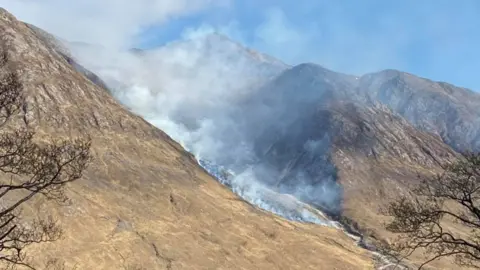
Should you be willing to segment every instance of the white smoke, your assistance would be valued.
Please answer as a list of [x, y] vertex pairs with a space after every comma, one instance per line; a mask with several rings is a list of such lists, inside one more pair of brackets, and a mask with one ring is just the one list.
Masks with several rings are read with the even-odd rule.
[[[249, 50], [219, 34], [213, 34], [219, 32], [233, 36], [243, 36], [237, 25], [229, 24], [219, 27], [213, 27], [205, 24], [197, 28], [187, 28], [181, 36], [181, 40], [148, 51], [128, 50], [146, 26], [158, 26], [171, 18], [190, 14], [219, 5], [228, 5], [229, 0], [141, 0], [137, 2], [105, 0], [99, 1], [88, 0], [68, 4], [59, 0], [46, 0], [41, 3], [33, 0], [11, 1], [0, 0], [0, 3], [21, 19], [40, 27], [70, 42], [66, 45], [80, 64], [96, 74], [103, 80], [117, 99], [133, 111], [166, 132], [196, 156], [198, 160], [210, 161], [217, 165], [227, 167], [232, 173], [227, 184], [246, 200], [263, 208], [291, 219], [319, 223], [325, 223], [314, 208], [309, 208], [290, 194], [305, 201], [332, 204], [328, 188], [308, 185], [310, 176], [300, 172], [293, 176], [299, 185], [273, 186], [282, 178], [279, 169], [261, 163], [253, 140], [270, 124], [281, 125], [287, 109], [277, 104], [273, 106], [253, 102], [253, 107], [246, 110], [244, 105], [249, 102], [263, 83], [289, 67], [283, 63], [271, 57]], [[272, 12], [264, 26], [258, 29], [257, 38], [264, 37], [269, 40], [272, 34], [277, 45], [292, 45], [284, 42], [298, 37], [292, 29], [279, 36], [279, 31], [288, 30], [281, 13]], [[210, 173], [216, 174], [215, 167], [210, 167]]]
[[[282, 190], [283, 195], [269, 188], [269, 183], [278, 181], [279, 172], [272, 168], [263, 167], [256, 156], [251, 135], [257, 131], [252, 130], [252, 126], [268, 124], [269, 117], [276, 114], [279, 108], [261, 107], [261, 113], [246, 118], [244, 112], [239, 112], [240, 104], [253, 96], [260, 85], [289, 67], [279, 61], [250, 51], [220, 35], [214, 34], [210, 30], [201, 28], [198, 32], [190, 29], [183, 35], [183, 39], [160, 48], [147, 51], [128, 52], [76, 43], [69, 44], [72, 53], [86, 68], [91, 70], [104, 80], [116, 98], [136, 113], [166, 132], [196, 156], [198, 160], [211, 162], [208, 167], [205, 162], [201, 164], [221, 181], [246, 200], [264, 209], [290, 219], [321, 224], [328, 224], [327, 219], [317, 210], [306, 205], [286, 192], [306, 201], [315, 196], [326, 197], [327, 191], [315, 194], [319, 190], [308, 186]], [[217, 166], [223, 166], [231, 171], [229, 179], [223, 179]]]

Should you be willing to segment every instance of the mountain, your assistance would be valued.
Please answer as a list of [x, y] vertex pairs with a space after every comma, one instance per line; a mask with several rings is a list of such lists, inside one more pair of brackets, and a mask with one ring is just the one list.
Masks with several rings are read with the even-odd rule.
[[[30, 24], [25, 25], [35, 33], [36, 37], [46, 43], [49, 47], [53, 49], [58, 53], [73, 66], [76, 70], [84, 75], [91, 81], [99, 86], [103, 88], [107, 88], [105, 82], [101, 79], [94, 73], [84, 67], [74, 60], [72, 55], [70, 51], [64, 44], [68, 42], [52, 35], [42, 29]], [[88, 44], [82, 43], [71, 43], [78, 47], [82, 46], [87, 47], [91, 46]]]
[[[380, 207], [400, 192], [405, 192], [408, 185], [414, 183], [418, 175], [430, 175], [441, 170], [441, 166], [458, 158], [460, 151], [469, 150], [476, 151], [479, 143], [478, 122], [480, 110], [479, 94], [444, 83], [434, 82], [403, 72], [388, 70], [359, 77], [334, 72], [314, 64], [301, 64], [285, 71], [261, 87], [251, 96], [243, 101], [240, 118], [247, 122], [247, 130], [252, 131], [249, 136], [261, 168], [268, 167], [271, 177], [258, 177], [263, 183], [283, 193], [291, 194], [303, 201], [324, 210], [334, 218], [341, 220], [353, 231], [363, 234], [366, 245], [372, 247], [375, 241], [391, 237], [382, 229], [385, 218], [380, 215]], [[439, 262], [438, 267], [447, 267]]]
[[[293, 220], [316, 222], [310, 207], [322, 210], [333, 219], [341, 221], [349, 231], [363, 235], [362, 244], [373, 250], [376, 242], [392, 237], [383, 228], [384, 217], [379, 214], [379, 208], [417, 179], [417, 175], [428, 175], [441, 171], [441, 166], [458, 158], [461, 151], [478, 151], [480, 142], [480, 94], [442, 82], [436, 82], [395, 70], [387, 70], [358, 77], [329, 70], [319, 65], [308, 63], [290, 67], [271, 57], [256, 53], [222, 36], [216, 34], [171, 43], [153, 50], [134, 50], [125, 55], [120, 53], [111, 58], [116, 61], [102, 61], [92, 55], [77, 53], [78, 60], [105, 80], [118, 100], [186, 146], [212, 174], [218, 175], [218, 179], [246, 200], [267, 210]], [[303, 210], [290, 212], [291, 208], [284, 208], [294, 197], [294, 208]], [[449, 268], [449, 261], [436, 263], [437, 268]]]
[[[443, 141], [458, 151], [480, 151], [480, 95], [470, 90], [441, 82], [435, 82], [406, 73], [393, 70], [387, 70], [358, 77], [351, 76], [334, 72], [314, 64], [301, 64], [284, 72], [269, 85], [260, 92], [268, 98], [278, 97], [279, 92], [286, 102], [287, 99], [292, 98], [315, 103], [329, 95], [337, 98], [350, 100], [369, 106], [378, 103], [385, 105], [395, 113], [400, 115], [418, 128], [441, 137]], [[276, 95], [271, 95], [274, 91]]]
[[0, 9], [0, 50], [8, 53], [9, 60], [4, 68], [18, 73], [27, 98], [19, 124], [35, 130], [40, 138], [91, 136], [94, 161], [82, 179], [68, 186], [69, 203], [62, 206], [40, 198], [25, 206], [41, 215], [51, 214], [58, 218], [66, 233], [62, 239], [50, 244], [40, 244], [29, 250], [31, 258], [39, 265], [49, 258], [58, 258], [65, 261], [68, 268], [88, 269], [369, 269], [373, 267], [372, 255], [355, 245], [354, 241], [338, 229], [289, 221], [256, 208], [242, 200], [220, 184], [200, 167], [194, 157], [163, 132], [128, 110], [113, 98], [108, 90], [93, 82], [78, 70], [75, 60], [66, 58], [64, 53], [29, 26], [17, 20], [5, 10]]
[[459, 151], [480, 151], [480, 95], [468, 89], [458, 87], [442, 82], [436, 82], [406, 73], [393, 70], [387, 70], [378, 73], [368, 74], [361, 78], [358, 88], [370, 98], [378, 101], [389, 106], [394, 112], [398, 113], [419, 128], [440, 136], [449, 145]]

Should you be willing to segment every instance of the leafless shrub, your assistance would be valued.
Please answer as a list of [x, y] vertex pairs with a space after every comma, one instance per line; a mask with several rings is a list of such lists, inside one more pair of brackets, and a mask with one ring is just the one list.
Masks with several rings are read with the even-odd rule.
[[[40, 195], [57, 202], [63, 202], [67, 199], [64, 188], [66, 184], [82, 177], [82, 173], [91, 160], [90, 151], [90, 139], [62, 140], [53, 141], [49, 144], [40, 144], [34, 141], [34, 132], [25, 128], [6, 128], [7, 123], [14, 115], [18, 114], [25, 102], [22, 85], [15, 73], [8, 73], [0, 77], [0, 216], [0, 263], [4, 263], [8, 269], [15, 269], [18, 265], [33, 269], [24, 251], [25, 247], [38, 243], [55, 241], [60, 238], [62, 231], [53, 217], [47, 217], [28, 219], [22, 215], [21, 206], [35, 196]], [[8, 58], [7, 53], [0, 53], [0, 69], [6, 65]]]
[[[454, 164], [446, 166], [445, 171], [435, 177], [421, 178], [419, 185], [412, 189], [410, 194], [400, 197], [389, 204], [385, 210], [386, 214], [394, 219], [385, 226], [387, 230], [400, 235], [396, 242], [382, 246], [383, 251], [400, 261], [409, 256], [416, 250], [423, 250], [429, 258], [419, 266], [419, 270], [429, 263], [443, 257], [454, 257], [456, 263], [460, 266], [466, 266], [480, 268], [480, 154], [466, 154], [464, 159]], [[447, 228], [447, 222], [454, 223], [457, 228], [453, 231]], [[469, 232], [466, 234], [458, 231]]]

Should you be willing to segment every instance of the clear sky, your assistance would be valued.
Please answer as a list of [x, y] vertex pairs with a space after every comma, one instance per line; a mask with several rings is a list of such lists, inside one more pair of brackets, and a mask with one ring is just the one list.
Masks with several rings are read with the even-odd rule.
[[445, 81], [480, 91], [480, 0], [362, 0], [157, 0], [118, 1], [110, 0], [97, 1], [91, 0], [76, 1], [52, 0], [37, 1], [29, 0], [14, 1], [9, 0], [0, 0], [0, 5], [9, 9], [21, 19], [31, 22], [70, 39], [97, 41], [110, 34], [111, 40], [120, 41], [129, 46], [146, 48], [159, 46], [182, 37], [187, 33], [221, 32], [246, 45], [276, 57], [287, 63], [315, 62], [333, 70], [360, 75], [364, 73], [390, 68], [398, 69], [436, 80]]

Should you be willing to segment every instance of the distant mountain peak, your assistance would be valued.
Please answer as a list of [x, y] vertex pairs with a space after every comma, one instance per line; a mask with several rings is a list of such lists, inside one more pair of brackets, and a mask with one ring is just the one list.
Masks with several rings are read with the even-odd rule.
[[352, 85], [356, 83], [357, 77], [350, 75], [333, 71], [315, 63], [302, 63], [292, 67], [285, 72], [285, 76], [286, 75], [290, 77], [300, 76], [303, 78], [310, 76], [313, 78], [322, 78], [325, 80], [343, 81], [347, 82]]
[[208, 42], [213, 43], [223, 44], [229, 43], [236, 48], [245, 52], [258, 61], [272, 63], [284, 66], [288, 66], [284, 62], [279, 59], [267, 54], [258, 51], [252, 48], [246, 46], [239, 42], [232, 39], [228, 36], [219, 32], [215, 32], [208, 34], [204, 37]]
[[232, 58], [241, 56], [249, 58], [257, 62], [264, 63], [283, 69], [289, 67], [284, 62], [274, 57], [255, 50], [246, 46], [224, 34], [217, 32], [213, 32], [207, 34], [194, 36], [184, 39], [172, 41], [163, 46], [152, 49], [150, 50], [158, 50], [175, 48], [200, 51], [204, 54], [210, 57], [215, 57], [215, 54], [225, 56], [227, 55]]
[[316, 73], [333, 74], [342, 74], [329, 69], [319, 64], [311, 62], [306, 62], [308, 63], [302, 63], [295, 66], [292, 68], [295, 69], [301, 70], [308, 71]]
[[0, 7], [0, 17], [2, 20], [9, 21], [16, 21], [16, 18], [6, 10], [4, 8]]
[[240, 44], [234, 41], [226, 35], [219, 32], [213, 32], [207, 34], [203, 37], [209, 40], [216, 41], [229, 42], [238, 44]]

